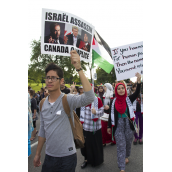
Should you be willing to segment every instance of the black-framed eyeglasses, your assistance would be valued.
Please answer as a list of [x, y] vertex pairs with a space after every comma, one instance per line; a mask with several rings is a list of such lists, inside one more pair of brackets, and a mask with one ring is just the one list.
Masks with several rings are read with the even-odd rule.
[[51, 76], [46, 76], [45, 79], [47, 81], [51, 80], [53, 82], [57, 81], [59, 79], [60, 80], [62, 78], [58, 78], [55, 76], [53, 76], [49, 77]]

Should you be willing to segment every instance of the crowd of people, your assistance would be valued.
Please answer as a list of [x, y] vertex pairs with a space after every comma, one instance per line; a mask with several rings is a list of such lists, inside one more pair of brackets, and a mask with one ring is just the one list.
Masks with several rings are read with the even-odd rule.
[[[117, 161], [120, 172], [125, 171], [125, 165], [129, 163], [129, 158], [131, 151], [131, 145], [142, 144], [143, 144], [143, 83], [141, 83], [141, 76], [138, 72], [136, 75], [138, 82], [126, 84], [125, 81], [116, 81], [113, 84], [105, 83], [99, 86], [95, 86], [93, 91], [92, 86], [84, 74], [81, 67], [79, 56], [75, 51], [71, 51], [71, 61], [78, 72], [82, 83], [82, 86], [76, 86], [76, 83], [73, 83], [70, 88], [66, 88], [62, 69], [58, 66], [52, 63], [48, 64], [45, 70], [46, 76], [46, 86], [36, 93], [31, 87], [28, 87], [28, 121], [29, 126], [28, 141], [29, 156], [31, 153], [30, 142], [34, 140], [38, 132], [36, 129], [36, 121], [38, 118], [38, 111], [40, 114], [40, 125], [37, 150], [34, 160], [34, 166], [37, 167], [41, 165], [40, 156], [41, 158], [41, 151], [44, 143], [46, 140], [46, 156], [42, 168], [42, 172], [50, 172], [55, 169], [59, 169], [59, 171], [65, 171], [74, 172], [76, 167], [77, 161], [76, 150], [70, 125], [68, 118], [63, 109], [62, 99], [65, 93], [67, 95], [67, 99], [72, 115], [72, 110], [75, 111], [83, 127], [83, 133], [85, 141], [84, 147], [80, 149], [81, 153], [84, 158], [84, 162], [82, 163], [81, 168], [86, 168], [87, 164], [90, 164], [94, 167], [99, 165], [104, 162], [103, 148], [110, 143], [111, 146], [117, 145]], [[39, 105], [42, 99], [46, 98], [40, 111]], [[139, 130], [138, 127], [138, 121], [139, 123]]]

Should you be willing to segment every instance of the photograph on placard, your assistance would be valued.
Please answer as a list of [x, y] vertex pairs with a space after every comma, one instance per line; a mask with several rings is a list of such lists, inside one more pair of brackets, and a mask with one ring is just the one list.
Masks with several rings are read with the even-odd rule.
[[51, 22], [45, 21], [45, 32], [44, 43], [59, 44], [64, 44], [64, 33], [65, 25], [64, 23], [56, 22]]
[[92, 41], [94, 36], [94, 26], [83, 19], [70, 13], [62, 11], [50, 9], [42, 9], [42, 26], [41, 47], [41, 54], [45, 54], [58, 55], [65, 57], [70, 57], [70, 53], [72, 50], [76, 50], [80, 57], [81, 61], [90, 62], [91, 58]]
[[82, 29], [81, 36], [82, 41], [80, 43], [79, 48], [84, 50], [88, 52], [90, 52], [90, 47], [91, 39], [91, 35], [85, 31], [83, 30]]
[[73, 26], [69, 24], [65, 24], [65, 30], [64, 41], [66, 45], [72, 45], [78, 48], [79, 48], [79, 46], [81, 39], [81, 29], [76, 26]]

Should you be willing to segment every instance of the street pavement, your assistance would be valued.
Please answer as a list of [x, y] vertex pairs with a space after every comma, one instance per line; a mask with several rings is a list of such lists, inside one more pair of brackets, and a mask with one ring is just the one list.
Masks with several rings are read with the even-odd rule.
[[[86, 165], [88, 166], [84, 169], [80, 169], [82, 168], [80, 167], [84, 160], [84, 158], [81, 154], [81, 153], [80, 149], [77, 149], [77, 163], [76, 172], [119, 172], [120, 170], [118, 169], [117, 160], [117, 154], [116, 145], [112, 146], [109, 144], [104, 147], [104, 163], [99, 166], [95, 167], [90, 166], [92, 165]], [[132, 143], [131, 151], [131, 155], [129, 158], [129, 162], [126, 166], [125, 172], [143, 172], [143, 145], [137, 144], [138, 145], [133, 145]], [[37, 135], [35, 140], [31, 142], [32, 147], [31, 148], [32, 153], [31, 154], [28, 158], [28, 172], [41, 172], [43, 161], [44, 163], [45, 153], [45, 147], [46, 145], [44, 144], [41, 154], [41, 163], [42, 163], [40, 167], [34, 167], [33, 164], [33, 160], [36, 152], [38, 137]], [[39, 130], [40, 120], [39, 122], [40, 117], [37, 121], [37, 130]]]

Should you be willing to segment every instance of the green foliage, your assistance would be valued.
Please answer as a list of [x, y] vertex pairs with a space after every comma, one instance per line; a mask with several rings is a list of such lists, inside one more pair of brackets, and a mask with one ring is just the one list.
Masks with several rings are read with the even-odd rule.
[[123, 80], [127, 83], [130, 83], [131, 82], [130, 79]]
[[[38, 84], [33, 82], [31, 85], [29, 84], [28, 86], [31, 86], [32, 90], [35, 90], [35, 92], [40, 91], [42, 87], [42, 83]], [[69, 88], [70, 88], [70, 85], [69, 84], [65, 84], [66, 87]], [[43, 83], [43, 87], [47, 86], [45, 85], [47, 84]], [[77, 85], [75, 86], [79, 86], [81, 85]]]
[[[31, 64], [29, 64], [28, 75], [28, 83], [31, 79], [32, 80], [38, 84], [42, 81], [42, 76], [45, 77], [45, 71], [44, 73], [45, 68], [49, 63], [53, 62], [62, 68], [62, 69], [64, 73], [64, 78], [66, 82], [67, 83], [71, 83], [75, 80], [78, 82], [80, 82], [76, 76], [75, 78], [76, 74], [78, 77], [78, 74], [73, 66], [69, 57], [55, 55], [41, 54], [41, 43], [40, 38], [38, 41], [34, 40], [32, 41], [31, 46], [32, 50], [31, 57], [30, 62], [31, 60]], [[83, 71], [86, 71], [86, 65], [88, 65], [88, 63], [81, 61], [81, 65], [83, 69]]]
[[[42, 83], [38, 84], [37, 83], [33, 83], [30, 85], [27, 86], [31, 86], [32, 90], [35, 90], [35, 92], [40, 91], [42, 87]], [[43, 85], [44, 88], [46, 86], [44, 82]]]
[[96, 70], [97, 76], [97, 81], [95, 83], [97, 84], [112, 83], [110, 84], [115, 83], [116, 77], [115, 73], [114, 68], [112, 70], [109, 74], [107, 73], [102, 69], [98, 67]]
[[28, 81], [29, 83], [33, 83], [34, 82], [38, 84], [41, 83], [42, 79], [43, 79], [44, 73], [41, 69], [38, 68], [30, 67], [28, 71]]

